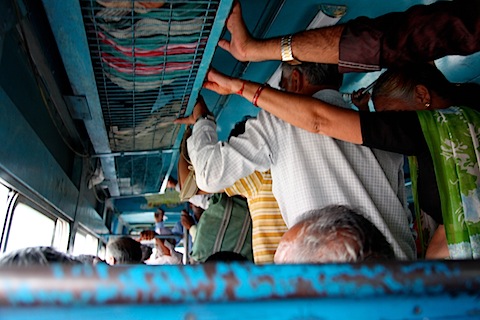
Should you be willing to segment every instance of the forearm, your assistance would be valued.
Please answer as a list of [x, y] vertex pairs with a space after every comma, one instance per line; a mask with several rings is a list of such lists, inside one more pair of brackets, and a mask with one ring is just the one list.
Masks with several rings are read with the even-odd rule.
[[258, 62], [272, 60], [281, 60], [282, 56], [281, 55], [281, 37], [276, 37], [278, 38], [274, 38], [258, 40], [258, 39], [251, 43], [246, 51], [247, 55], [244, 60], [249, 61]]
[[155, 245], [157, 249], [158, 250], [164, 254], [162, 255], [171, 255], [170, 250], [170, 249], [165, 246], [163, 242], [164, 240], [157, 238], [155, 238]]
[[[311, 97], [279, 91], [272, 88], [264, 88], [257, 101], [258, 106], [286, 122], [313, 133], [321, 134], [345, 141], [360, 144], [362, 143], [359, 114], [355, 111], [334, 106]], [[246, 81], [242, 96], [251, 102], [260, 85]]]
[[294, 57], [300, 61], [333, 64], [337, 64], [339, 59], [339, 44], [344, 25], [337, 25], [339, 26], [328, 27], [304, 31], [296, 34], [292, 38], [292, 52]]
[[[343, 28], [343, 24], [338, 26], [309, 30], [294, 34], [292, 38], [292, 52], [294, 57], [300, 61], [337, 64], [339, 56], [339, 43]], [[277, 37], [272, 39], [258, 40], [251, 44], [251, 48], [247, 52], [249, 53], [248, 58], [251, 61], [282, 60], [281, 49], [281, 37]]]
[[195, 169], [197, 185], [201, 189], [213, 193], [218, 192], [232, 185], [236, 180], [253, 172], [256, 165], [251, 159], [256, 151], [254, 147], [241, 151], [235, 149], [227, 143], [219, 143], [216, 131], [216, 126], [212, 121], [206, 120], [200, 120], [194, 125], [192, 136], [188, 139], [187, 143], [190, 156]]

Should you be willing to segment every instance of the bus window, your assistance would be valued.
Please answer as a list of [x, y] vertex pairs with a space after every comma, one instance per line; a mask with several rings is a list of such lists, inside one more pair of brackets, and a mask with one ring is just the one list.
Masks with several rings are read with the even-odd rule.
[[31, 246], [48, 246], [52, 245], [52, 240], [54, 235], [55, 225], [55, 221], [36, 210], [21, 202], [16, 205], [14, 210], [6, 248], [6, 253], [14, 250]]
[[87, 233], [81, 231], [77, 231], [75, 238], [73, 253], [73, 255], [88, 254], [93, 255], [97, 255], [98, 243], [98, 239]]
[[100, 259], [105, 260], [106, 252], [106, 246], [102, 244], [99, 249], [97, 255]]
[[70, 227], [69, 223], [61, 219], [57, 219], [56, 222], [54, 239], [53, 240], [53, 247], [62, 252], [67, 252], [68, 243], [69, 239], [69, 235]]
[[[1, 183], [0, 186], [0, 227], [3, 227], [3, 224], [6, 218], [7, 206], [7, 202], [9, 193], [9, 189], [3, 185]], [[0, 232], [1, 234], [1, 229]]]

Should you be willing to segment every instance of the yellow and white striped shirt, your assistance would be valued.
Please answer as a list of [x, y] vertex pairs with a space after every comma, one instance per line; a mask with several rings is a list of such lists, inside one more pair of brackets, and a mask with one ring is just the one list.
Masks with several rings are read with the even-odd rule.
[[270, 171], [262, 172], [255, 171], [255, 172], [246, 177], [239, 180], [232, 186], [224, 190], [228, 196], [240, 195], [246, 197], [248, 203], [252, 221], [252, 245], [255, 264], [264, 264], [273, 263], [273, 258], [281, 238], [287, 230], [285, 223], [281, 215], [279, 207], [275, 198], [272, 192], [272, 180]]

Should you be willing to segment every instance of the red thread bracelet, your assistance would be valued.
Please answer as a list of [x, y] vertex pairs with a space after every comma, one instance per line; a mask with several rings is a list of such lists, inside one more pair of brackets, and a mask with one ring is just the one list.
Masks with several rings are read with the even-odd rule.
[[242, 85], [241, 89], [236, 92], [236, 94], [241, 95], [242, 95], [245, 87], [246, 81], [242, 81]]
[[260, 95], [264, 88], [268, 87], [270, 86], [266, 83], [263, 83], [265, 84], [260, 85], [253, 97], [252, 102], [252, 104], [256, 107], [258, 107], [257, 102]]

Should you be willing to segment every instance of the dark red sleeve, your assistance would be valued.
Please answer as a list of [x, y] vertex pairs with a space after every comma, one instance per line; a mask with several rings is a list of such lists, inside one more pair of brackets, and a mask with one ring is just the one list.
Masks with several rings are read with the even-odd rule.
[[391, 13], [372, 19], [365, 17], [360, 17], [346, 23], [341, 37], [339, 49], [339, 72], [360, 72], [377, 71], [381, 68], [400, 65], [413, 61], [421, 62], [434, 60], [449, 55], [468, 55], [480, 50], [480, 0], [455, 0], [453, 1], [441, 1], [428, 5], [420, 5], [414, 6], [404, 12]]

